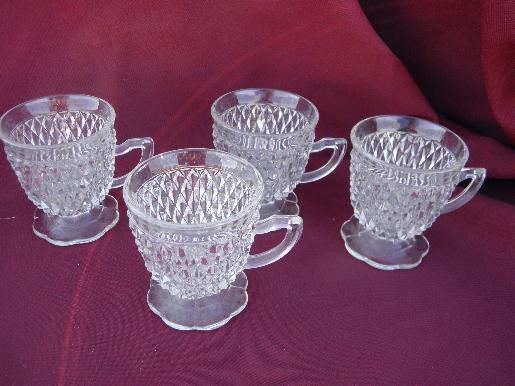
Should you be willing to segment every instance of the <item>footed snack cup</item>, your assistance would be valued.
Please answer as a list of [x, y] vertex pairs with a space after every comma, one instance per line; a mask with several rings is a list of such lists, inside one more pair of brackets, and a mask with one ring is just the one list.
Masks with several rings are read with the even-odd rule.
[[[463, 140], [447, 128], [423, 119], [406, 116], [379, 116], [366, 119], [356, 124], [351, 131], [352, 142], [350, 183], [351, 203], [354, 209], [354, 216], [342, 225], [341, 232], [347, 249], [351, 255], [377, 268], [386, 270], [415, 268], [429, 251], [429, 243], [422, 234], [440, 215], [454, 210], [465, 204], [475, 195], [483, 183], [486, 175], [486, 170], [482, 168], [463, 168], [469, 156], [467, 147]], [[471, 180], [466, 188], [454, 198], [450, 198], [458, 183], [467, 179]]]
[[[242, 270], [268, 264], [286, 255], [299, 239], [302, 229], [302, 219], [298, 216], [277, 215], [259, 223], [259, 207], [264, 189], [263, 180], [257, 169], [245, 160], [221, 151], [202, 149], [182, 149], [156, 155], [138, 167], [125, 182], [123, 193], [128, 208], [129, 224], [147, 269], [152, 275], [147, 301], [150, 307], [167, 325], [180, 330], [210, 330], [220, 327], [244, 309], [247, 303], [247, 278]], [[255, 235], [278, 229], [286, 229], [286, 235], [279, 245], [265, 252], [254, 255], [248, 255]]]
[[94, 241], [103, 235], [117, 223], [119, 217], [116, 199], [108, 194], [109, 189], [122, 186], [126, 176], [113, 178], [115, 156], [124, 154], [134, 149], [142, 149], [141, 161], [153, 155], [153, 142], [151, 138], [131, 139], [117, 146], [114, 125], [115, 111], [106, 101], [92, 96], [80, 95], [54, 95], [23, 103], [6, 112], [0, 119], [0, 134], [7, 157], [29, 199], [36, 205], [33, 226], [34, 233], [53, 244], [63, 246]]
[[[313, 103], [298, 95], [284, 91], [269, 89], [244, 89], [226, 94], [217, 99], [212, 106], [211, 112], [214, 121], [213, 130], [214, 145], [216, 149], [226, 151], [246, 159], [254, 165], [262, 175], [265, 186], [260, 211], [261, 219], [266, 218], [274, 214], [299, 214], [298, 198], [293, 191], [297, 184], [316, 181], [330, 174], [340, 163], [345, 153], [346, 140], [342, 138], [323, 138], [315, 142], [315, 130], [319, 117], [318, 111]], [[331, 148], [332, 154], [328, 162], [317, 170], [305, 172], [310, 154]]]

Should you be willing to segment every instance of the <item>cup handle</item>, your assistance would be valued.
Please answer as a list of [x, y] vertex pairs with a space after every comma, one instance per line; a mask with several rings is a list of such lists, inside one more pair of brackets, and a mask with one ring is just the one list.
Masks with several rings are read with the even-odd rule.
[[[120, 156], [126, 154], [132, 150], [137, 149], [141, 149], [141, 157], [138, 166], [142, 161], [146, 160], [152, 156], [154, 152], [154, 143], [152, 138], [148, 137], [142, 138], [135, 138], [129, 139], [120, 144], [115, 146], [115, 157]], [[130, 173], [114, 178], [112, 183], [111, 188], [116, 188], [120, 187], [124, 184], [125, 180]]]
[[474, 195], [478, 192], [484, 181], [486, 176], [486, 169], [482, 168], [463, 168], [460, 173], [458, 183], [468, 179], [470, 179], [469, 183], [466, 187], [460, 194], [448, 201], [441, 211], [441, 214], [447, 213], [455, 210], [459, 208], [465, 204], [472, 199]]
[[344, 138], [323, 138], [313, 144], [311, 151], [311, 153], [314, 153], [322, 151], [326, 149], [333, 149], [332, 155], [328, 162], [317, 170], [306, 172], [301, 177], [300, 183], [307, 183], [316, 181], [328, 175], [339, 165], [345, 154], [347, 142]]
[[296, 215], [274, 215], [266, 219], [257, 223], [256, 228], [256, 234], [263, 234], [282, 229], [286, 229], [287, 231], [285, 236], [281, 242], [276, 246], [264, 252], [253, 255], [249, 255], [245, 269], [249, 269], [262, 267], [277, 261], [288, 253], [298, 241], [301, 235], [303, 227], [303, 221], [301, 217]]

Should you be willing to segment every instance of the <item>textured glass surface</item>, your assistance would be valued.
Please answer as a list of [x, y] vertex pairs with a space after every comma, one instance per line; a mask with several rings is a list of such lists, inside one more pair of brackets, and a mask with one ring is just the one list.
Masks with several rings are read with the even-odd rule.
[[[257, 268], [274, 262], [286, 255], [297, 242], [302, 232], [302, 219], [298, 216], [273, 216], [261, 222], [259, 210], [264, 188], [262, 176], [252, 164], [241, 158], [228, 153], [209, 149], [180, 149], [156, 155], [136, 168], [124, 184], [123, 193], [128, 210], [129, 224], [146, 267], [153, 276], [147, 298], [149, 306], [167, 325], [180, 330], [208, 330], [219, 328], [244, 309], [247, 303], [247, 279], [242, 270], [248, 268]], [[286, 232], [282, 241], [272, 248], [257, 254], [249, 255], [251, 245], [256, 234], [266, 233], [284, 228]]]
[[299, 112], [293, 109], [265, 103], [257, 103], [255, 104], [242, 104], [232, 107], [222, 114], [222, 120], [231, 127], [235, 127], [242, 132], [258, 134], [283, 134], [292, 133], [304, 127], [307, 123], [307, 119]]
[[[459, 169], [452, 168], [456, 161], [453, 153], [436, 141], [411, 133], [399, 131], [380, 131], [365, 135], [361, 141], [361, 151], [353, 149], [351, 153], [351, 202], [355, 211], [355, 215], [364, 226], [378, 236], [391, 239], [405, 239], [420, 234], [432, 224], [438, 216], [442, 207], [446, 204], [458, 181]], [[439, 173], [425, 173], [425, 171], [440, 171]], [[367, 153], [368, 158], [362, 152]]]
[[435, 140], [428, 139], [418, 135], [404, 132], [390, 131], [370, 133], [364, 137], [361, 145], [364, 151], [378, 159], [396, 166], [425, 170], [435, 170], [450, 167], [455, 161], [455, 157], [450, 151]]
[[160, 220], [172, 222], [178, 224], [203, 224], [226, 219], [235, 214], [245, 207], [251, 195], [251, 189], [243, 180], [232, 174], [215, 167], [177, 167], [172, 170], [157, 175], [141, 186], [137, 192], [138, 202], [145, 213]]
[[221, 220], [226, 222], [215, 228], [190, 231], [186, 228], [183, 232], [149, 224], [142, 218], [129, 211], [130, 226], [136, 239], [136, 243], [148, 269], [152, 274], [152, 278], [173, 295], [189, 299], [196, 299], [215, 294], [228, 287], [245, 266], [255, 233], [254, 226], [259, 217], [257, 203], [251, 211], [241, 212], [247, 209], [251, 199], [255, 199], [256, 187], [233, 173], [222, 168], [197, 166], [182, 166], [170, 168], [148, 179], [135, 192], [135, 203], [141, 211], [150, 217], [176, 225], [209, 225]]
[[304, 130], [309, 121], [303, 114], [295, 109], [266, 103], [258, 103], [256, 104], [242, 104], [229, 108], [221, 115], [222, 121], [235, 130], [229, 130], [215, 123], [213, 133], [215, 148], [240, 156], [248, 160], [257, 168], [264, 178], [265, 190], [263, 201], [268, 202], [285, 198], [298, 184], [306, 167], [314, 138], [314, 129]]
[[[106, 195], [111, 185], [114, 169], [115, 132], [112, 127], [103, 127], [105, 123], [104, 118], [93, 113], [76, 111], [61, 111], [57, 113], [52, 113], [36, 116], [26, 120], [15, 126], [10, 132], [11, 140], [20, 144], [42, 146], [37, 148], [21, 147], [5, 144], [5, 152], [23, 188], [34, 204], [46, 212], [54, 215], [68, 216], [86, 212], [100, 203]], [[61, 145], [56, 147], [51, 145]]]
[[15, 127], [11, 132], [11, 138], [20, 143], [34, 145], [44, 145], [48, 146], [53, 145], [72, 142], [85, 138], [99, 131], [103, 126], [105, 121], [104, 118], [97, 114], [85, 111], [62, 111], [38, 116], [28, 119]]
[[[352, 141], [350, 187], [354, 215], [342, 225], [340, 232], [349, 253], [356, 258], [376, 268], [384, 270], [409, 269], [417, 267], [429, 251], [429, 242], [422, 234], [440, 215], [457, 209], [472, 199], [483, 183], [486, 173], [484, 168], [464, 168], [469, 153], [466, 144], [455, 133], [436, 123], [414, 117], [398, 115], [384, 115], [364, 119], [353, 127], [350, 134]], [[457, 182], [470, 180], [463, 191], [451, 198]]]

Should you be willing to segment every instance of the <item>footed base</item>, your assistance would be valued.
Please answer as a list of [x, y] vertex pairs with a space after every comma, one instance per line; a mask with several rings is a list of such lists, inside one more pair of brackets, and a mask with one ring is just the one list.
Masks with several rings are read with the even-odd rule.
[[212, 330], [221, 327], [245, 308], [248, 299], [246, 290], [248, 282], [245, 273], [241, 272], [237, 276], [234, 282], [226, 289], [217, 294], [198, 299], [184, 299], [177, 296], [172, 296], [168, 290], [162, 288], [157, 281], [151, 280], [150, 288], [148, 292], [147, 299], [150, 309], [160, 317], [170, 327], [180, 330]]
[[341, 228], [341, 234], [345, 242], [346, 248], [351, 255], [358, 259], [363, 261], [376, 268], [384, 270], [409, 269], [417, 267], [429, 250], [429, 244], [427, 240], [424, 236], [415, 236], [414, 238], [405, 240], [389, 240], [378, 237], [364, 228], [356, 217], [352, 216], [349, 220], [344, 223]]
[[43, 210], [37, 208], [34, 214], [33, 230], [36, 235], [55, 245], [62, 246], [91, 242], [101, 237], [117, 223], [119, 218], [117, 201], [114, 197], [107, 195], [100, 205], [92, 209], [88, 212], [74, 216], [58, 216], [46, 214]]
[[260, 208], [260, 220], [263, 220], [277, 214], [288, 215], [298, 215], [300, 211], [298, 204], [298, 199], [295, 193], [291, 192], [285, 199], [273, 201], [274, 202], [264, 204]]

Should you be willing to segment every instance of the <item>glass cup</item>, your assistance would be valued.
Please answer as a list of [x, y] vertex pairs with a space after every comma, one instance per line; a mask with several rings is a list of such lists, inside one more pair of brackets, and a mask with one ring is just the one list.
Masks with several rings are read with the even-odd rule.
[[117, 200], [108, 194], [109, 189], [123, 186], [126, 175], [114, 178], [114, 158], [135, 149], [142, 149], [141, 161], [153, 155], [153, 142], [151, 138], [131, 139], [117, 146], [114, 125], [115, 112], [112, 106], [99, 98], [83, 95], [54, 95], [23, 103], [11, 109], [0, 118], [0, 134], [7, 157], [29, 199], [36, 205], [33, 227], [35, 234], [53, 244], [63, 246], [94, 241], [103, 235], [118, 222]]
[[[128, 209], [129, 224], [147, 268], [152, 274], [147, 300], [150, 307], [167, 325], [180, 330], [210, 330], [220, 327], [243, 310], [247, 303], [247, 279], [243, 269], [266, 265], [286, 255], [297, 242], [302, 232], [302, 220], [299, 216], [275, 215], [259, 223], [259, 207], [264, 189], [263, 180], [256, 168], [244, 159], [220, 151], [204, 149], [182, 149], [159, 154], [137, 167], [124, 184], [123, 193]], [[286, 229], [286, 235], [278, 245], [267, 251], [253, 255], [248, 255], [255, 235], [279, 229]]]
[[[217, 99], [212, 106], [211, 112], [214, 121], [213, 134], [215, 148], [234, 154], [246, 159], [254, 165], [263, 176], [265, 187], [260, 213], [262, 219], [278, 213], [285, 214], [299, 214], [296, 194], [292, 192], [297, 184], [316, 181], [330, 174], [340, 163], [345, 153], [346, 140], [342, 138], [323, 138], [314, 143], [315, 129], [318, 122], [319, 115], [315, 105], [301, 96], [288, 92], [270, 89], [244, 89], [226, 94]], [[326, 149], [333, 149], [331, 157], [325, 165], [314, 171], [305, 172], [310, 153], [319, 152]]]
[[[486, 170], [482, 168], [464, 168], [469, 152], [463, 140], [447, 128], [423, 119], [406, 116], [378, 116], [366, 119], [356, 124], [351, 131], [352, 150], [351, 154], [350, 181], [351, 203], [354, 209], [354, 216], [342, 225], [341, 232], [347, 249], [351, 255], [377, 268], [386, 270], [415, 268], [429, 251], [429, 243], [421, 233], [431, 226], [439, 215], [455, 210], [469, 201], [477, 192], [483, 183], [486, 175]], [[454, 198], [450, 198], [457, 184], [467, 179], [471, 179], [465, 189]]]

